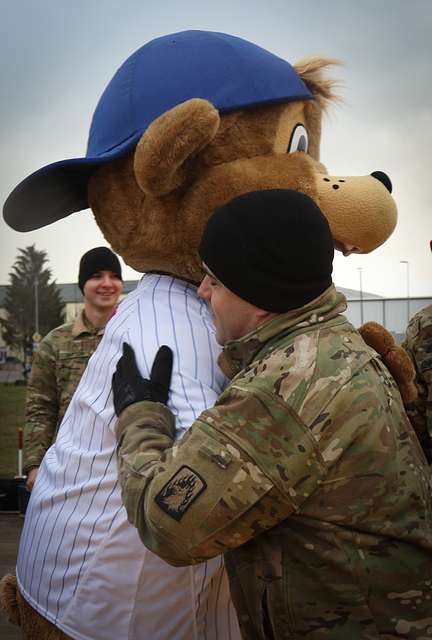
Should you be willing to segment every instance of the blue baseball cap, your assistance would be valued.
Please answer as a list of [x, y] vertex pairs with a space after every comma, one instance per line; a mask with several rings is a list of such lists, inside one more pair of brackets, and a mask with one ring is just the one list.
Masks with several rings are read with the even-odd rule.
[[63, 160], [45, 166], [24, 179], [9, 195], [3, 207], [4, 220], [13, 228], [19, 231], [35, 230], [88, 207], [87, 184], [92, 173], [102, 165], [126, 154], [134, 148], [149, 125], [164, 112], [192, 98], [202, 98], [211, 102], [221, 113], [273, 103], [312, 99], [312, 94], [289, 63], [264, 49], [243, 39], [223, 33], [193, 30], [167, 35], [150, 41], [130, 56], [117, 71], [101, 96], [92, 119], [86, 157]]

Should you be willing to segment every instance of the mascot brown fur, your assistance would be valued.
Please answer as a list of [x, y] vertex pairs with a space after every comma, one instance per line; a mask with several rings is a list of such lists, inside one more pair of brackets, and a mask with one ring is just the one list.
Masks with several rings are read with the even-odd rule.
[[15, 576], [10, 574], [3, 577], [0, 582], [0, 609], [7, 620], [11, 623], [21, 627], [23, 636], [27, 640], [68, 640], [68, 636], [63, 633], [62, 631], [40, 615], [27, 603], [18, 590]]
[[359, 331], [365, 342], [379, 353], [393, 377], [398, 385], [404, 405], [411, 403], [417, 398], [417, 388], [415, 384], [415, 379], [416, 373], [412, 362], [406, 351], [395, 343], [392, 335], [383, 327], [377, 323], [372, 321], [366, 323], [360, 327]]
[[[140, 272], [157, 271], [170, 274], [197, 283], [203, 275], [197, 249], [203, 227], [214, 208], [243, 193], [260, 189], [287, 188], [303, 192], [315, 200], [329, 221], [337, 248], [346, 254], [370, 252], [386, 241], [396, 225], [396, 207], [390, 195], [388, 179], [378, 172], [374, 175], [360, 177], [328, 175], [319, 158], [322, 113], [335, 98], [333, 81], [325, 77], [325, 69], [335, 61], [324, 58], [308, 58], [293, 67], [316, 99], [256, 107], [222, 114], [207, 100], [195, 98], [179, 104], [156, 118], [145, 131], [135, 149], [127, 155], [106, 164], [93, 173], [88, 183], [88, 199], [98, 224], [108, 242], [127, 264]], [[67, 637], [30, 607], [20, 596], [14, 576], [6, 576], [1, 583], [0, 599], [10, 621], [22, 625], [26, 639], [63, 639]], [[381, 326], [370, 324], [361, 331], [364, 339], [383, 356], [406, 398], [412, 398], [413, 369], [393, 343], [390, 335]], [[300, 123], [308, 131], [308, 148], [306, 154], [293, 145], [293, 132]]]

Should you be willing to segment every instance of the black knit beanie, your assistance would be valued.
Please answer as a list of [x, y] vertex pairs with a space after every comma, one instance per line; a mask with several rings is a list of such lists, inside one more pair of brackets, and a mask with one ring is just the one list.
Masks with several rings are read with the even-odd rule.
[[110, 271], [116, 274], [122, 281], [122, 275], [121, 266], [118, 258], [108, 247], [97, 247], [86, 252], [81, 258], [79, 268], [78, 285], [83, 293], [84, 286], [88, 279], [92, 277], [96, 273], [100, 271]]
[[304, 194], [290, 190], [278, 189], [251, 192], [236, 198], [216, 210], [210, 218], [205, 228], [199, 248], [200, 257], [212, 273], [229, 289], [243, 299], [266, 311], [283, 312], [301, 307], [320, 295], [331, 285], [332, 264], [334, 253], [333, 241], [327, 220], [313, 200]]

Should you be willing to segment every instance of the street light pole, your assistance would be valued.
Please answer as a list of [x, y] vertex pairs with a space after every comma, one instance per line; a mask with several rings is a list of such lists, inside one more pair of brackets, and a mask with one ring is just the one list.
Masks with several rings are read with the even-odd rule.
[[362, 274], [362, 267], [358, 267], [357, 269], [359, 273], [359, 281], [360, 287], [359, 291], [360, 297], [360, 312], [361, 324], [362, 326], [364, 322], [363, 301], [363, 295]]
[[401, 260], [400, 263], [406, 265], [406, 281], [407, 303], [407, 324], [409, 323], [410, 317], [410, 288], [409, 267], [409, 261], [405, 260]]

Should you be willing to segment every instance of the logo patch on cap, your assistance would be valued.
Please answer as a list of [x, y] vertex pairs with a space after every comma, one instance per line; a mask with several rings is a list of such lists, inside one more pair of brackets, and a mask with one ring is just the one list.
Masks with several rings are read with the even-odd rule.
[[206, 488], [207, 484], [197, 473], [187, 466], [183, 465], [161, 490], [155, 498], [155, 501], [162, 510], [177, 521], [179, 521], [195, 500]]

